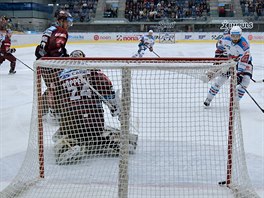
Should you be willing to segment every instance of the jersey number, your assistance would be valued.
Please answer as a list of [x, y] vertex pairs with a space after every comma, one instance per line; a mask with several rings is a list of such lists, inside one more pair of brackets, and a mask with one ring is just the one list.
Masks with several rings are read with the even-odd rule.
[[[89, 82], [86, 80], [81, 76], [80, 76], [76, 79], [79, 83], [80, 81], [80, 85], [76, 86], [72, 84], [72, 85], [67, 87], [67, 89], [70, 93], [71, 92], [70, 100], [77, 100], [81, 99], [82, 96], [87, 96], [85, 97], [91, 98], [92, 96], [91, 90], [89, 88]], [[81, 90], [79, 95], [78, 93], [78, 87], [80, 87], [81, 85]]]

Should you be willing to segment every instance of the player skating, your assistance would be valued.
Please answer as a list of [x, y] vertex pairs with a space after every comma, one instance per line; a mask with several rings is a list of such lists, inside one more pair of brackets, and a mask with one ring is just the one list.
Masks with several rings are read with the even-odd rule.
[[0, 51], [0, 65], [6, 60], [8, 60], [10, 63], [10, 67], [9, 74], [14, 74], [16, 73], [15, 69], [16, 65], [16, 59], [13, 55], [12, 53], [16, 52], [16, 50], [15, 48], [11, 48], [11, 43], [12, 31], [11, 29], [7, 29], [6, 31], [6, 35], [2, 38], [1, 42]]
[[[242, 98], [245, 93], [245, 90], [248, 86], [250, 82], [250, 78], [252, 77], [253, 67], [252, 62], [252, 58], [250, 54], [250, 47], [248, 42], [242, 35], [242, 29], [238, 26], [233, 26], [230, 32], [230, 36], [228, 35], [224, 37], [217, 42], [217, 49], [221, 51], [223, 56], [225, 54], [228, 56], [236, 57], [237, 63], [237, 69], [238, 83], [236, 88], [237, 92], [237, 99], [238, 101]], [[222, 85], [226, 82], [230, 75], [228, 71], [227, 73], [224, 73], [216, 78], [213, 84], [209, 90], [206, 100], [204, 102], [204, 106], [209, 106], [214, 97], [219, 91]]]
[[[36, 59], [40, 59], [42, 57], [67, 57], [69, 56], [66, 49], [66, 45], [68, 38], [68, 28], [73, 25], [73, 19], [70, 13], [66, 11], [60, 11], [55, 15], [56, 19], [55, 24], [50, 27], [46, 30], [44, 32], [41, 40], [40, 45], [37, 46], [35, 51]], [[42, 68], [41, 72], [47, 88], [43, 95], [43, 113], [47, 118], [51, 122], [58, 122], [59, 117], [59, 113], [56, 109], [57, 104], [52, 103], [48, 103], [49, 94], [49, 90], [51, 87], [51, 83], [55, 83], [58, 79], [58, 75], [59, 69]]]
[[38, 59], [42, 57], [67, 57], [69, 56], [66, 49], [66, 45], [68, 38], [68, 28], [73, 25], [73, 19], [70, 13], [69, 13], [65, 11], [60, 11], [55, 16], [57, 20], [54, 25], [53, 25], [46, 30], [43, 33], [40, 45], [38, 45], [35, 51], [35, 54], [37, 58]]
[[153, 52], [153, 47], [155, 43], [155, 39], [153, 35], [153, 30], [149, 30], [147, 35], [143, 35], [140, 39], [140, 43], [138, 45], [139, 48], [136, 54], [131, 57], [136, 58], [140, 58], [144, 56], [146, 48], [147, 50], [148, 48], [150, 52]]
[[[119, 91], [115, 92], [113, 89], [112, 83], [108, 77], [100, 70], [95, 69], [91, 70], [65, 69], [59, 73], [59, 83], [53, 88], [54, 96], [60, 96], [54, 99], [58, 101], [60, 112], [60, 129], [52, 136], [55, 143], [54, 152], [55, 150], [56, 162], [61, 165], [75, 162], [85, 155], [90, 154], [112, 154], [116, 155], [119, 153], [120, 135], [120, 130], [113, 128], [106, 129], [105, 124], [103, 102], [108, 106], [113, 117], [120, 115], [120, 108]], [[137, 135], [130, 134], [130, 152], [133, 152], [136, 147], [137, 139]], [[84, 53], [80, 50], [76, 50], [71, 53], [71, 57], [85, 57]]]

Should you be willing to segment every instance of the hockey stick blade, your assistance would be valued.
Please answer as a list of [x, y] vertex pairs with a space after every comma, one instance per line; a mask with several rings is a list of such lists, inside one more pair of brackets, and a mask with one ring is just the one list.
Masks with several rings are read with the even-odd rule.
[[152, 51], [159, 59], [160, 57], [156, 52]]
[[264, 113], [264, 109], [260, 107], [260, 106], [256, 101], [247, 90], [246, 88], [242, 86], [242, 87], [248, 95], [253, 101], [262, 112], [263, 113]]
[[255, 83], [263, 83], [264, 81], [264, 79], [260, 80], [254, 80], [252, 77], [251, 80]]

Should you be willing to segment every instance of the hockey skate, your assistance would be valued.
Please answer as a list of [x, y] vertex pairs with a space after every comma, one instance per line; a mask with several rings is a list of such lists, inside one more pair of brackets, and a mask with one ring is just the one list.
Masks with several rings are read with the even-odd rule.
[[9, 73], [9, 75], [12, 75], [16, 73], [16, 71], [14, 70], [10, 70]]
[[211, 100], [207, 98], [206, 99], [204, 102], [204, 105], [207, 107], [209, 107], [212, 100]]

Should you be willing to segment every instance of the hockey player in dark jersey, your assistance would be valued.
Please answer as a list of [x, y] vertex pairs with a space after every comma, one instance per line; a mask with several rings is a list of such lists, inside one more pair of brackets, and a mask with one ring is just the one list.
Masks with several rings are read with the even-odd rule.
[[[113, 117], [120, 115], [120, 107], [119, 92], [114, 91], [111, 80], [100, 70], [96, 69], [87, 70], [71, 69], [67, 68], [60, 72], [59, 77], [59, 84], [53, 89], [57, 98], [60, 109], [60, 127], [53, 137], [55, 144], [55, 151], [56, 159], [58, 164], [65, 164], [75, 162], [86, 153], [93, 154], [104, 153], [115, 154], [119, 154], [120, 130], [112, 128], [110, 129], [106, 129], [105, 124], [103, 102], [108, 106]], [[130, 134], [130, 149], [131, 153], [135, 149], [138, 135]], [[73, 57], [85, 56], [83, 52], [79, 50], [76, 50], [70, 54]]]
[[73, 19], [70, 13], [69, 13], [65, 11], [60, 11], [60, 12], [56, 14], [56, 16], [57, 20], [55, 24], [50, 27], [46, 30], [43, 33], [40, 45], [38, 45], [35, 51], [35, 54], [37, 58], [38, 59], [42, 57], [67, 57], [69, 56], [65, 47], [68, 39], [68, 28], [73, 25]]
[[1, 44], [0, 49], [0, 65], [6, 60], [10, 61], [10, 67], [9, 74], [14, 74], [16, 73], [15, 69], [16, 65], [16, 59], [13, 55], [12, 52], [13, 54], [16, 50], [15, 48], [11, 48], [11, 41], [12, 33], [11, 29], [7, 29], [6, 32], [6, 34], [2, 39], [0, 43]]
[[[67, 57], [69, 56], [65, 47], [68, 39], [68, 28], [73, 25], [73, 19], [70, 13], [66, 11], [59, 11], [55, 16], [57, 20], [54, 25], [45, 30], [42, 36], [41, 43], [37, 46], [35, 51], [36, 59], [40, 59], [42, 57]], [[53, 104], [52, 107], [48, 105], [48, 101], [47, 99], [49, 95], [49, 91], [51, 83], [55, 83], [58, 79], [58, 75], [59, 69], [52, 69], [42, 68], [41, 72], [47, 88], [43, 95], [43, 114], [48, 115], [51, 119], [48, 120], [58, 120], [59, 114], [56, 109], [57, 104]]]

